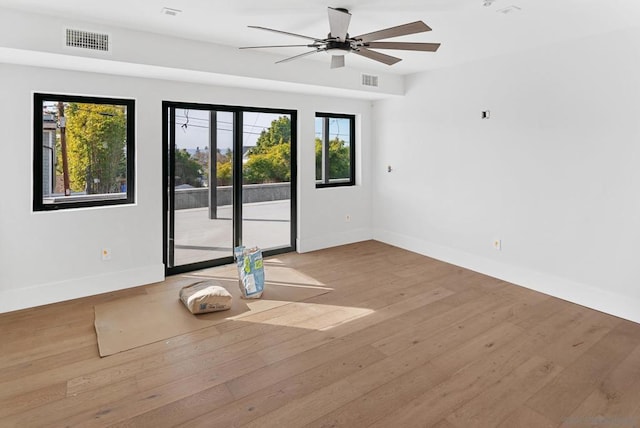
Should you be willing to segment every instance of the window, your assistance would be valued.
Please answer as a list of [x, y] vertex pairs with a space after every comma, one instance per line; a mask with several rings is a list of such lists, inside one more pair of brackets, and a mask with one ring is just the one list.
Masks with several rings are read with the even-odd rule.
[[355, 186], [355, 115], [348, 115], [321, 113], [316, 113], [315, 132], [316, 176], [316, 188], [342, 186]]
[[35, 211], [134, 203], [134, 123], [135, 113], [133, 100], [35, 93], [34, 98], [34, 204]]

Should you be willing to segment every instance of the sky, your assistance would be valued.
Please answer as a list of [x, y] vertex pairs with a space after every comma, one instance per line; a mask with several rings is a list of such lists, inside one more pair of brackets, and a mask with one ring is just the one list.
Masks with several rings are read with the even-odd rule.
[[[178, 148], [193, 151], [198, 147], [202, 150], [209, 145], [209, 111], [176, 109], [176, 142]], [[258, 112], [243, 112], [244, 134], [243, 146], [254, 146], [258, 137], [263, 130], [268, 129], [273, 121], [279, 118], [282, 114]], [[233, 112], [217, 111], [218, 129], [218, 147], [223, 154], [232, 147], [232, 136]], [[338, 137], [349, 144], [349, 120], [332, 118], [330, 122], [330, 140]], [[322, 119], [317, 119], [315, 125], [315, 136], [322, 138]]]
[[[176, 146], [181, 149], [194, 150], [198, 147], [202, 150], [209, 145], [209, 111], [176, 109]], [[272, 122], [282, 116], [282, 114], [255, 112], [243, 112], [243, 133], [244, 137], [243, 146], [255, 146], [257, 139], [262, 131], [269, 128]], [[232, 148], [233, 112], [217, 111], [218, 132], [218, 148], [223, 153]]]
[[[350, 143], [350, 135], [349, 119], [343, 118], [330, 118], [329, 127], [329, 140], [335, 139], [336, 137], [344, 141], [348, 144]], [[316, 118], [315, 125], [315, 133], [316, 137], [322, 139], [324, 122], [322, 118]]]

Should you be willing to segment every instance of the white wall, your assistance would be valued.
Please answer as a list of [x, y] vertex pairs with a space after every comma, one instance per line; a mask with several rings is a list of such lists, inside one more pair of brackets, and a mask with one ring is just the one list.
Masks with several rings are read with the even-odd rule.
[[[293, 109], [298, 111], [299, 174], [298, 179], [298, 247], [303, 251], [371, 238], [370, 145], [370, 103], [366, 101], [221, 87], [130, 77], [0, 64], [0, 80], [2, 131], [0, 145], [3, 155], [0, 181], [3, 185], [0, 214], [0, 312], [7, 311], [109, 291], [162, 280], [164, 273], [162, 261], [162, 187], [161, 102], [165, 100]], [[135, 98], [137, 115], [136, 150], [136, 205], [70, 210], [32, 213], [32, 95], [33, 91]], [[316, 111], [333, 111], [358, 115], [360, 125], [358, 147], [360, 185], [352, 188], [315, 190], [314, 117]], [[102, 247], [111, 247], [113, 255], [111, 261], [103, 262], [99, 254]], [[344, 213], [352, 214], [352, 221], [345, 224]]]
[[[477, 62], [453, 68], [412, 76], [405, 82], [407, 93], [403, 99], [376, 102], [373, 115], [375, 142], [373, 165], [374, 238], [636, 321], [640, 321], [640, 264], [638, 260], [640, 231], [640, 29], [632, 29]], [[493, 239], [502, 238], [503, 251], [493, 250]], [[491, 120], [480, 120], [480, 111], [491, 110]], [[394, 168], [390, 174], [385, 171], [388, 164]]]

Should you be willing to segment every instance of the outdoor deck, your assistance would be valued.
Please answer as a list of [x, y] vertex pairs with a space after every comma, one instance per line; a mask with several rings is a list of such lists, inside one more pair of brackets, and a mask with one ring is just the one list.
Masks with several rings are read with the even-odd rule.
[[[208, 207], [176, 210], [175, 238], [175, 266], [218, 258], [231, 256], [233, 252], [232, 231], [232, 206], [218, 206], [217, 219], [209, 219], [208, 212]], [[263, 249], [285, 246], [290, 244], [290, 200], [275, 201], [243, 204], [243, 243], [247, 246], [257, 246]]]

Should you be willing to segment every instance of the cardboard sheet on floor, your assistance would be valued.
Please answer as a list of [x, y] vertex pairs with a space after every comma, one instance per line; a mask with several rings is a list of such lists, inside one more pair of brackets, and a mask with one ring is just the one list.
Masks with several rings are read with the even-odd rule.
[[230, 310], [198, 315], [192, 315], [180, 300], [178, 288], [170, 287], [165, 291], [161, 291], [135, 296], [95, 305], [95, 325], [100, 356], [106, 356], [170, 338], [231, 320], [235, 320], [294, 302], [298, 302], [330, 292], [329, 288], [309, 286], [305, 287], [267, 283], [263, 297], [255, 300], [246, 300], [241, 298], [237, 282], [225, 281], [218, 284], [226, 288], [233, 296], [233, 303]]

